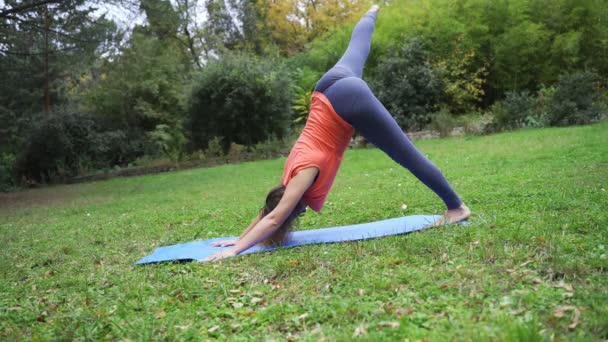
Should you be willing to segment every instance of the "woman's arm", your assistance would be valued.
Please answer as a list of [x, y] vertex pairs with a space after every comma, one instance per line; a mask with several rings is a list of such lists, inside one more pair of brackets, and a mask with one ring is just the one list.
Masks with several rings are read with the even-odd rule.
[[279, 228], [294, 209], [304, 194], [310, 187], [313, 183], [319, 171], [314, 167], [300, 170], [291, 180], [286, 188], [283, 196], [274, 210], [265, 216], [246, 233], [245, 232], [232, 247], [214, 254], [209, 257], [201, 261], [216, 261], [228, 257], [237, 255], [270, 236], [275, 231]]
[[238, 239], [234, 240], [229, 240], [219, 241], [212, 243], [211, 242], [211, 246], [216, 247], [224, 247], [233, 246], [237, 241], [241, 239], [250, 232], [253, 228], [261, 219], [261, 213], [256, 216], [256, 217], [252, 222], [240, 236]]

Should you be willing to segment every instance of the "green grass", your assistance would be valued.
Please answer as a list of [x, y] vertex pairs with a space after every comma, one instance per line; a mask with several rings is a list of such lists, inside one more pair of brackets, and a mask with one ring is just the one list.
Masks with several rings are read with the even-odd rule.
[[[467, 340], [605, 340], [608, 336], [608, 122], [590, 126], [553, 129], [526, 130], [490, 136], [421, 141], [416, 145], [438, 165], [474, 212], [470, 225], [435, 228], [418, 233], [360, 242], [310, 246], [234, 258], [216, 264], [168, 263], [136, 268], [133, 263], [159, 246], [239, 233], [257, 212], [268, 189], [278, 183], [284, 160], [264, 161], [85, 184], [52, 187], [13, 194], [0, 210], [0, 340], [148, 339], [257, 339], [348, 340], [355, 336], [374, 341], [390, 339]], [[307, 213], [300, 224], [305, 229], [366, 222], [404, 215], [443, 212], [442, 204], [435, 195], [377, 150], [349, 150], [322, 214]]]

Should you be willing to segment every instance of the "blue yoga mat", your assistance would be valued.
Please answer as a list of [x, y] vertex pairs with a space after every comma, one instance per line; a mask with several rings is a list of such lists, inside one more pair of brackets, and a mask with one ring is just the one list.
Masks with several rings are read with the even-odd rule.
[[[369, 239], [392, 235], [403, 234], [421, 230], [427, 227], [440, 217], [436, 215], [415, 215], [384, 220], [375, 222], [329, 228], [293, 232], [289, 243], [279, 248], [286, 248], [310, 244], [331, 243]], [[231, 236], [167, 246], [157, 248], [152, 254], [136, 262], [137, 265], [170, 261], [185, 261], [200, 260], [228, 247], [213, 247], [209, 245], [216, 241], [237, 239], [237, 236]], [[275, 250], [277, 247], [270, 247], [254, 246], [239, 255]]]

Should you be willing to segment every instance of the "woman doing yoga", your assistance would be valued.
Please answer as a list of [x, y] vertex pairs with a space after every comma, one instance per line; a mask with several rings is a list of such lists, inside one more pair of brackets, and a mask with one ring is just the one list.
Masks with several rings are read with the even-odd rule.
[[378, 8], [375, 4], [355, 26], [348, 48], [341, 58], [318, 82], [314, 90], [308, 119], [304, 129], [287, 158], [281, 184], [270, 191], [264, 208], [237, 240], [215, 242], [213, 246], [222, 247], [231, 246], [201, 261], [214, 261], [237, 255], [257, 243], [274, 244], [284, 243], [292, 223], [308, 206], [317, 212], [321, 210], [336, 175], [344, 153], [356, 129], [369, 141], [414, 175], [440, 197], [447, 206], [446, 212], [434, 225], [459, 222], [466, 219], [472, 214], [447, 181], [439, 169], [426, 158], [412, 143], [362, 79], [363, 67], [369, 53]]

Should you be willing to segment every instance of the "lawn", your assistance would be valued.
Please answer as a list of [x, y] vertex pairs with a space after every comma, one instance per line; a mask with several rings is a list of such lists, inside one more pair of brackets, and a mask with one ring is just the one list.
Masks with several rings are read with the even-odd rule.
[[[184, 339], [347, 340], [355, 337], [370, 340], [544, 340], [549, 339], [608, 340], [608, 121], [591, 126], [526, 130], [481, 137], [466, 137], [418, 141], [417, 146], [441, 169], [474, 213], [469, 226], [452, 225], [411, 234], [359, 242], [309, 246], [234, 258], [214, 264], [168, 263], [137, 267], [132, 264], [159, 246], [240, 233], [261, 207], [265, 192], [279, 181], [284, 159], [239, 164], [74, 185], [64, 185], [2, 195], [0, 213], [0, 340], [48, 340], [103, 339], [117, 340]], [[334, 187], [321, 214], [310, 211], [300, 221], [301, 230], [367, 222], [405, 215], [442, 213], [442, 202], [412, 176], [376, 149], [348, 150]]]

